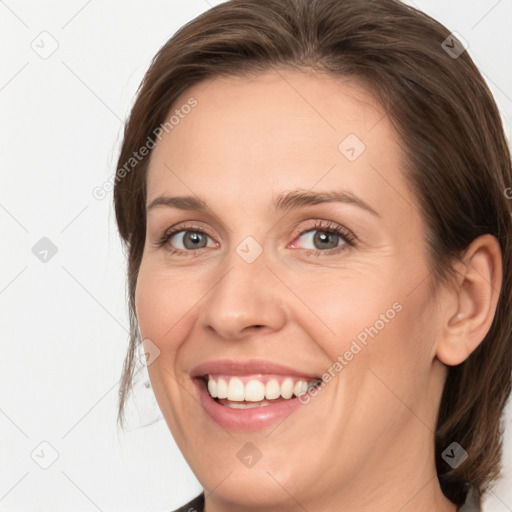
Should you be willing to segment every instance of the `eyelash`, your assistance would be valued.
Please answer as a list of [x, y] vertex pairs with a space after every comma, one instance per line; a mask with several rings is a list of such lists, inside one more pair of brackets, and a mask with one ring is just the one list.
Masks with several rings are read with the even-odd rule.
[[[319, 231], [339, 236], [345, 244], [331, 249], [324, 250], [312, 249], [304, 249], [309, 253], [313, 253], [313, 256], [319, 256], [322, 254], [329, 254], [334, 255], [348, 249], [346, 248], [356, 246], [356, 237], [350, 231], [343, 227], [328, 221], [322, 221], [318, 220], [311, 226], [300, 231], [294, 233], [294, 240], [311, 231]], [[198, 226], [192, 226], [185, 229], [179, 226], [166, 231], [155, 244], [159, 247], [164, 247], [173, 235], [182, 232], [198, 232], [206, 235], [212, 238], [206, 230]], [[194, 250], [183, 250], [172, 247], [167, 249], [171, 254], [184, 255], [193, 255], [202, 248]]]

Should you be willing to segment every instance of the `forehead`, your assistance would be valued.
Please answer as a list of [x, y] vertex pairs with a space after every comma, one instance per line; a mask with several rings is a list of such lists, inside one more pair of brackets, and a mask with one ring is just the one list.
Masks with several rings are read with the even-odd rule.
[[[382, 202], [383, 196], [410, 195], [401, 177], [402, 155], [399, 139], [383, 108], [369, 92], [354, 80], [297, 71], [275, 70], [254, 78], [218, 77], [191, 87], [178, 98], [168, 116], [175, 114], [173, 128], [163, 135], [153, 151], [148, 171], [147, 199], [163, 193], [183, 194], [238, 199], [242, 204], [247, 200], [266, 202], [273, 193], [296, 188], [322, 190], [342, 187]], [[183, 108], [192, 99], [197, 103], [193, 109]]]

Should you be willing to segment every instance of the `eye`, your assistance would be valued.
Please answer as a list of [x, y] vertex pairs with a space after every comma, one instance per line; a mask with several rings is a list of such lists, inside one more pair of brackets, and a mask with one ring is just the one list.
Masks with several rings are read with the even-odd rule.
[[[294, 241], [291, 247], [297, 247], [305, 250], [310, 254], [317, 256], [321, 254], [335, 254], [356, 245], [356, 238], [351, 232], [339, 225], [326, 221], [319, 220], [307, 228], [299, 231], [294, 236]], [[204, 229], [198, 226], [189, 226], [191, 229], [186, 229], [182, 226], [178, 226], [165, 232], [157, 242], [158, 246], [166, 248], [171, 254], [186, 255], [195, 254], [196, 250], [203, 249], [209, 247], [217, 247], [218, 245], [207, 233]], [[305, 247], [303, 246], [311, 243], [313, 247]], [[299, 246], [296, 241], [302, 239]]]
[[[347, 230], [341, 226], [328, 222], [318, 220], [315, 224], [307, 229], [300, 231], [297, 240], [301, 239], [306, 242], [301, 242], [301, 248], [312, 251], [317, 255], [321, 253], [339, 252], [355, 245], [355, 237]], [[303, 247], [309, 243], [313, 247]], [[295, 240], [292, 246], [296, 246]]]
[[168, 245], [171, 252], [181, 253], [179, 254], [189, 253], [197, 249], [202, 249], [208, 247], [215, 247], [217, 243], [213, 242], [208, 246], [208, 239], [212, 240], [203, 229], [194, 227], [194, 229], [183, 229], [177, 228], [167, 231], [158, 242], [159, 247], [160, 246]]

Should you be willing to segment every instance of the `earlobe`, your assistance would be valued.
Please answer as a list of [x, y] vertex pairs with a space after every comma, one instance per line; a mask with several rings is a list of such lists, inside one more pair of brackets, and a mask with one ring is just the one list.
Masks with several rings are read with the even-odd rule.
[[440, 361], [449, 366], [458, 365], [468, 358], [483, 340], [491, 327], [495, 314], [502, 282], [502, 257], [500, 247], [496, 238], [491, 235], [487, 234], [475, 239], [464, 254], [463, 260], [457, 263], [457, 277], [455, 287], [445, 291], [443, 304], [447, 308], [440, 314], [441, 322], [440, 337], [437, 342], [436, 356]]

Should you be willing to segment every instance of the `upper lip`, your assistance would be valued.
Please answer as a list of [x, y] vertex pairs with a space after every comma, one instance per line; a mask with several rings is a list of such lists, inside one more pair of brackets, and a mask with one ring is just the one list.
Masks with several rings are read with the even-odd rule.
[[266, 360], [250, 360], [238, 361], [223, 359], [225, 360], [215, 360], [202, 363], [192, 369], [191, 374], [192, 378], [203, 377], [210, 374], [232, 375], [236, 376], [262, 374], [277, 374], [291, 376], [304, 377], [313, 379], [318, 376], [309, 372], [295, 369], [285, 365]]

